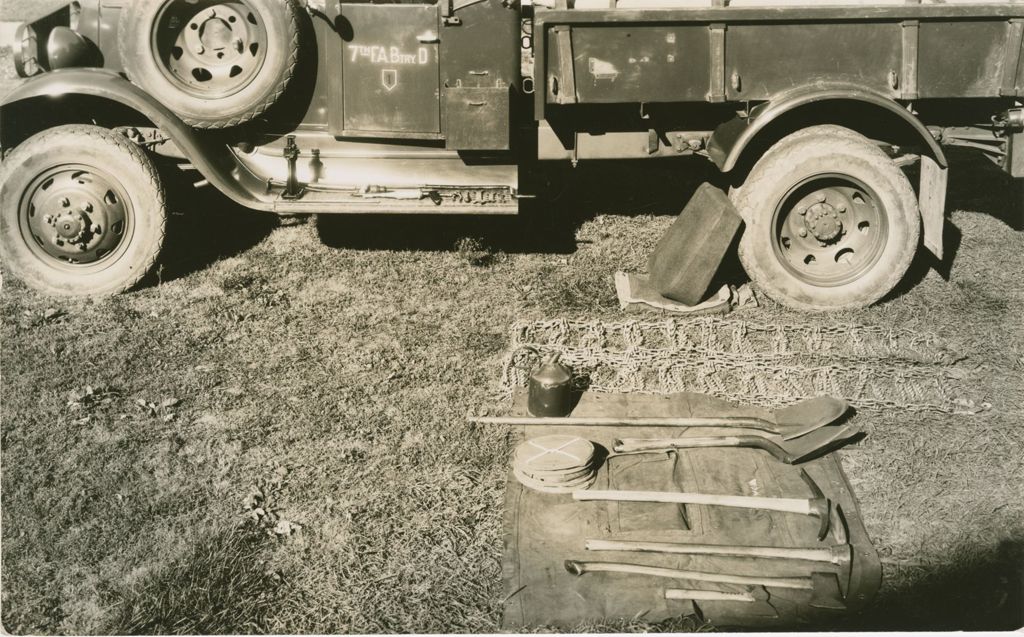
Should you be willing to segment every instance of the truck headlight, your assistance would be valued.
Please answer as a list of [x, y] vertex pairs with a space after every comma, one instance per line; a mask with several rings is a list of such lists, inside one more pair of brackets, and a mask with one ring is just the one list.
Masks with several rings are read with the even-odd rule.
[[16, 71], [20, 77], [27, 78], [35, 75], [43, 71], [40, 60], [40, 47], [37, 34], [34, 28], [27, 23], [19, 26], [16, 32], [14, 52], [14, 60]]

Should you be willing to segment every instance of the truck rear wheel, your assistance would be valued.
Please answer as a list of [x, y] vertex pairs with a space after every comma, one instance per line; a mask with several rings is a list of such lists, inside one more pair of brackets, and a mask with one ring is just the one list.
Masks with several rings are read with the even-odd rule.
[[262, 114], [276, 102], [294, 76], [299, 56], [299, 11], [294, 0], [136, 0], [125, 5], [119, 26], [120, 52], [129, 78], [148, 91], [191, 125], [203, 128], [223, 128], [242, 124]]
[[839, 126], [815, 126], [791, 135], [778, 142], [756, 164], [742, 186], [733, 192], [732, 199], [747, 225], [738, 250], [741, 262], [754, 284], [779, 303], [801, 310], [824, 311], [871, 306], [891, 291], [905, 275], [916, 253], [920, 235], [920, 216], [916, 197], [908, 179], [890, 158], [865, 137]]
[[0, 169], [0, 252], [10, 273], [45, 294], [68, 296], [95, 296], [117, 293], [135, 286], [152, 268], [161, 249], [166, 229], [165, 193], [154, 166], [144, 152], [123, 136], [96, 126], [60, 126], [34, 136], [13, 151]]

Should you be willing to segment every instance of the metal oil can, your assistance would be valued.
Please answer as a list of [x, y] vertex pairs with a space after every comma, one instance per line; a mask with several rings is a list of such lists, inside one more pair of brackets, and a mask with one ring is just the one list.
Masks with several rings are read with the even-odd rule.
[[559, 354], [555, 353], [544, 360], [538, 370], [531, 375], [528, 388], [528, 410], [531, 415], [538, 417], [556, 417], [567, 416], [572, 408], [572, 398], [571, 383], [572, 373], [570, 368], [558, 362]]

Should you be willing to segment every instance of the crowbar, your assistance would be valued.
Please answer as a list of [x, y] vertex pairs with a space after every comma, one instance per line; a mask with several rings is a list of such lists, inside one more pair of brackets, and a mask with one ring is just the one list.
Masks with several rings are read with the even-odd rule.
[[776, 411], [770, 419], [746, 416], [688, 417], [590, 417], [586, 416], [542, 417], [469, 417], [469, 421], [474, 423], [517, 426], [539, 425], [554, 426], [620, 426], [643, 427], [726, 427], [759, 430], [779, 435], [785, 440], [795, 439], [828, 425], [834, 422], [847, 412], [849, 407], [846, 401], [822, 395]]

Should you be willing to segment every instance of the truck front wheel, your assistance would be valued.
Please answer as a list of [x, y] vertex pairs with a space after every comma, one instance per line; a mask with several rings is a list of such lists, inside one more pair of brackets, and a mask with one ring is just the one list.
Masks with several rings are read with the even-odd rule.
[[97, 296], [121, 292], [135, 286], [153, 266], [164, 242], [166, 223], [165, 193], [154, 166], [146, 154], [124, 136], [100, 127], [75, 125], [53, 128], [28, 139], [5, 160], [0, 171], [0, 248], [6, 270], [30, 286], [49, 295], [74, 296]]
[[742, 186], [732, 193], [733, 202], [746, 222], [738, 256], [755, 285], [775, 300], [794, 309], [820, 311], [865, 307], [874, 303], [891, 291], [907, 272], [919, 244], [920, 218], [917, 200], [909, 180], [888, 156], [863, 136], [839, 126], [816, 126], [793, 134], [776, 143], [756, 164]]

